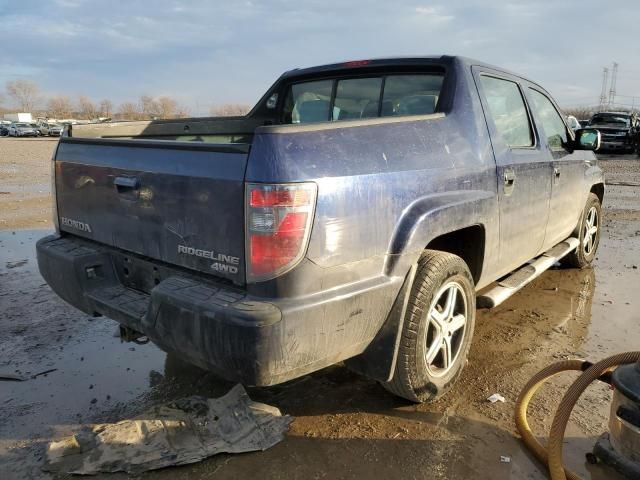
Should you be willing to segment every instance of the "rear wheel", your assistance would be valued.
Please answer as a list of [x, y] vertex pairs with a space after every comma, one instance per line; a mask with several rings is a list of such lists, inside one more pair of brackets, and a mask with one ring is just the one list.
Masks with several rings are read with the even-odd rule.
[[439, 251], [427, 250], [421, 258], [410, 296], [404, 321], [396, 365], [392, 381], [383, 383], [385, 388], [394, 394], [414, 402], [423, 402], [434, 401], [448, 391], [455, 382], [462, 370], [468, 354], [475, 324], [475, 296], [474, 283], [470, 272], [466, 264], [459, 256]]
[[563, 264], [577, 268], [584, 268], [590, 265], [595, 257], [600, 238], [602, 214], [600, 200], [596, 194], [590, 193], [581, 217], [579, 229], [579, 245], [575, 251], [567, 255], [562, 261]]

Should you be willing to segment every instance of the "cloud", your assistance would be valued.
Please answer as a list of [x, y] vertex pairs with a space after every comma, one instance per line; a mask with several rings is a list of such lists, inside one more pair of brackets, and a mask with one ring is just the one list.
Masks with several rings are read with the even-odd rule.
[[76, 8], [82, 5], [83, 1], [84, 0], [54, 0], [54, 3], [61, 7], [70, 8]]
[[3, 49], [0, 86], [7, 80], [28, 77], [61, 93], [74, 94], [78, 91], [95, 98], [111, 97], [116, 102], [133, 100], [142, 93], [166, 92], [190, 101], [192, 110], [206, 112], [210, 103], [253, 102], [284, 70], [344, 60], [398, 55], [463, 54], [516, 71], [546, 86], [561, 102], [567, 104], [592, 97], [596, 101], [600, 91], [601, 68], [616, 59], [620, 64], [618, 90], [623, 95], [639, 94], [640, 70], [636, 66], [637, 48], [627, 32], [633, 32], [640, 14], [640, 2], [618, 2], [601, 9], [601, 0], [575, 0], [564, 2], [545, 0], [504, 3], [498, 0], [453, 0], [437, 3], [418, 3], [406, 0], [372, 2], [363, 0], [277, 0], [225, 2], [162, 0], [56, 0], [48, 10], [33, 2], [0, 2], [0, 45], [12, 47]]
[[420, 17], [426, 17], [430, 21], [434, 23], [445, 23], [450, 21], [456, 18], [452, 15], [442, 13], [442, 7], [424, 6], [419, 6], [414, 8], [415, 13]]

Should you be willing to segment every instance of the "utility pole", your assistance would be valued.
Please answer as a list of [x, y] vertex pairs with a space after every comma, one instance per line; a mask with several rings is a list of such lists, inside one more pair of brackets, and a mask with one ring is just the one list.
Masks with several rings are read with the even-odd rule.
[[611, 78], [611, 83], [609, 93], [609, 108], [611, 108], [615, 102], [616, 90], [616, 83], [617, 77], [618, 63], [614, 62], [613, 63]]
[[605, 68], [604, 66], [603, 71], [602, 86], [601, 91], [599, 105], [600, 103], [599, 111], [603, 111], [605, 109], [605, 105], [607, 100], [607, 89], [609, 70], [606, 66]]

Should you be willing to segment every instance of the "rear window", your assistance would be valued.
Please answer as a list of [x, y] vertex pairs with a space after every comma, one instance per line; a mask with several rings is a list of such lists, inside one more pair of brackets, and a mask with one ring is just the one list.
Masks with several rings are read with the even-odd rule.
[[341, 79], [332, 79], [297, 83], [291, 86], [286, 96], [283, 111], [283, 123], [295, 124], [395, 116], [422, 115], [431, 114], [436, 111], [444, 77], [443, 73], [426, 73], [422, 74], [404, 74]]
[[286, 116], [288, 123], [302, 123], [326, 121], [329, 119], [329, 113], [333, 84], [333, 80], [323, 80], [303, 83], [292, 85], [289, 92], [285, 106]]

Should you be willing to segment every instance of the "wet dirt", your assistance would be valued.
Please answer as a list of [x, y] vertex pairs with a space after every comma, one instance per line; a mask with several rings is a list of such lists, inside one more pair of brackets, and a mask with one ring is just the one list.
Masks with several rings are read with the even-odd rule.
[[52, 225], [51, 193], [50, 173], [51, 159], [57, 144], [57, 138], [53, 137], [33, 138], [22, 138], [0, 137], [0, 229], [19, 228], [44, 228]]
[[[220, 455], [193, 465], [142, 474], [148, 479], [339, 478], [546, 479], [544, 471], [522, 447], [512, 422], [514, 403], [520, 389], [535, 372], [557, 359], [580, 357], [596, 360], [617, 352], [639, 349], [640, 298], [640, 188], [613, 185], [607, 189], [602, 239], [594, 269], [551, 269], [495, 310], [478, 312], [476, 331], [468, 364], [454, 389], [434, 405], [413, 405], [393, 397], [374, 382], [359, 376], [338, 365], [274, 388], [248, 389], [252, 399], [274, 405], [296, 418], [285, 440], [266, 452], [237, 455]], [[188, 395], [220, 396], [233, 386], [152, 346], [122, 343], [116, 335], [117, 323], [106, 318], [90, 318], [57, 299], [38, 274], [33, 245], [47, 230], [0, 231], [0, 372], [28, 378], [20, 382], [0, 381], [0, 478], [51, 478], [41, 470], [45, 442], [74, 432], [82, 423], [109, 422], [131, 417], [156, 404]], [[584, 477], [596, 480], [618, 478], [604, 467], [588, 465], [583, 457], [606, 427], [611, 393], [606, 385], [594, 384], [587, 391], [574, 410], [567, 434], [564, 456], [569, 467]], [[543, 437], [548, 430], [558, 401], [575, 375], [568, 374], [544, 387], [529, 410], [535, 433]], [[620, 167], [615, 159], [610, 177], [629, 177], [628, 169], [640, 173], [640, 162], [632, 160]], [[499, 392], [507, 401], [491, 404], [485, 399]], [[30, 376], [53, 368], [57, 370], [34, 378]], [[114, 474], [98, 477], [120, 479], [126, 475]], [[511, 457], [511, 463], [501, 463], [500, 456]]]

